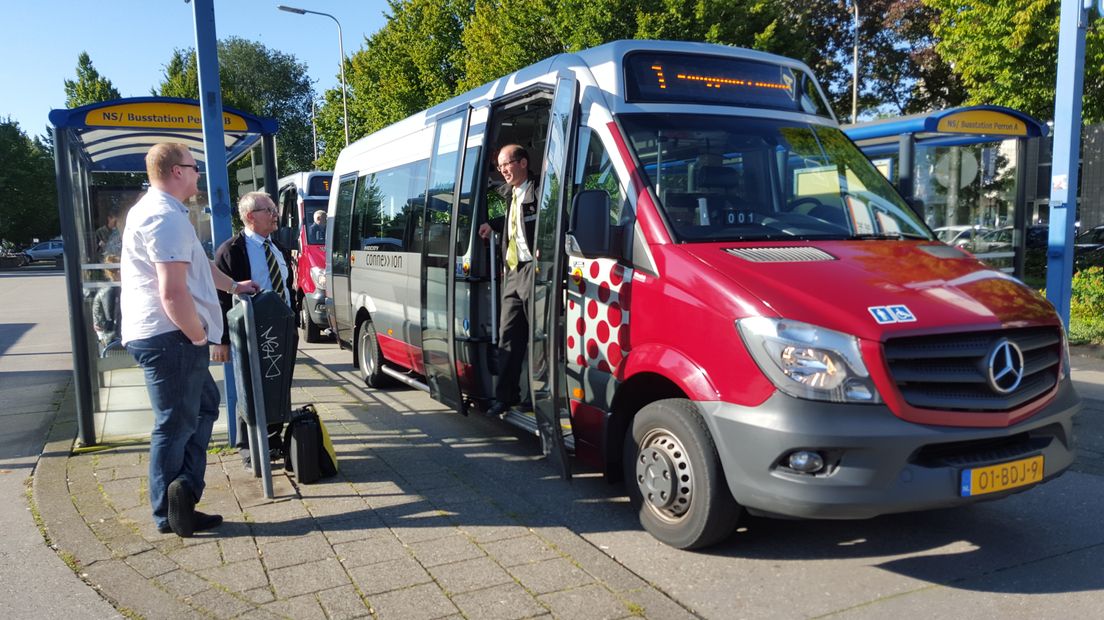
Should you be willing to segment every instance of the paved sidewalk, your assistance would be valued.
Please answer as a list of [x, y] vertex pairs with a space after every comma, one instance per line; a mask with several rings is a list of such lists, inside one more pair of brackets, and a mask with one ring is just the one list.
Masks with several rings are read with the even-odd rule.
[[[73, 561], [80, 575], [125, 614], [153, 618], [201, 617], [384, 618], [556, 618], [694, 617], [685, 609], [516, 492], [519, 485], [567, 483], [540, 481], [548, 466], [534, 456], [533, 442], [520, 441], [496, 422], [440, 414], [441, 406], [422, 393], [363, 392], [312, 359], [300, 355], [292, 396], [295, 407], [313, 401], [326, 424], [339, 454], [340, 475], [317, 484], [299, 486], [280, 469], [274, 471], [275, 501], [264, 499], [260, 481], [244, 469], [233, 450], [211, 456], [201, 511], [221, 513], [227, 520], [217, 531], [186, 539], [157, 533], [150, 516], [146, 490], [147, 442], [70, 455], [75, 430], [70, 399], [52, 432], [34, 478], [35, 497], [52, 541]], [[502, 472], [503, 458], [511, 462], [511, 472]]]

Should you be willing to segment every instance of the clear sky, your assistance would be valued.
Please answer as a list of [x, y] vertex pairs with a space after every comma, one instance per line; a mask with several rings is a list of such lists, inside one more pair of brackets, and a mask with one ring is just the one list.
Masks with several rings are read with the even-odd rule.
[[[183, 0], [0, 0], [4, 16], [0, 44], [0, 119], [13, 118], [29, 136], [45, 134], [50, 110], [65, 107], [64, 79], [75, 79], [77, 58], [81, 51], [88, 52], [95, 68], [114, 85], [123, 97], [147, 96], [159, 82], [174, 49], [195, 47], [193, 6]], [[329, 17], [288, 13], [275, 9], [281, 4], [328, 13], [340, 20], [346, 56], [365, 46], [365, 38], [384, 26], [385, 0], [214, 0], [217, 37], [237, 36], [263, 43], [266, 47], [293, 55], [306, 65], [317, 93], [340, 84], [337, 27]]]

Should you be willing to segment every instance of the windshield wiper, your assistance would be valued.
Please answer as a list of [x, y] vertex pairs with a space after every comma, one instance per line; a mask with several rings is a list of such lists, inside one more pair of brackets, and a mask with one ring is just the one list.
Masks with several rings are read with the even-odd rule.
[[928, 240], [927, 236], [915, 233], [895, 232], [885, 232], [874, 234], [857, 234], [849, 237], [850, 240], [882, 240], [891, 239], [896, 240], [907, 239]]

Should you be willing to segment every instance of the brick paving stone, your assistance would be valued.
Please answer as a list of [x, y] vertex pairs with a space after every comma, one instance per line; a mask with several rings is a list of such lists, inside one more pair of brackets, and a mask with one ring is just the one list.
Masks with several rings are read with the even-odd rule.
[[300, 537], [279, 540], [260, 546], [261, 556], [267, 569], [271, 570], [302, 563], [325, 559], [334, 556], [334, 551], [327, 539], [319, 532], [313, 532]]
[[[146, 579], [119, 560], [109, 560], [96, 563], [86, 568], [85, 574], [90, 583], [94, 583], [104, 596], [113, 601], [127, 600], [125, 607], [141, 617], [154, 618], [183, 618], [202, 617], [199, 613], [192, 610], [169, 593], [155, 587], [151, 587]], [[142, 596], [134, 597], [133, 592], [140, 592]]]
[[253, 609], [237, 617], [237, 620], [281, 620], [287, 617], [283, 615], [274, 613], [267, 609]]
[[430, 583], [368, 597], [378, 619], [383, 620], [395, 619], [400, 620], [430, 620], [457, 613], [457, 608], [441, 591], [436, 584]]
[[579, 535], [566, 528], [557, 527], [555, 528], [541, 528], [538, 532], [542, 538], [570, 557], [579, 566], [611, 590], [615, 592], [640, 589], [649, 586], [644, 580]]
[[217, 618], [228, 618], [236, 616], [255, 608], [252, 603], [217, 589], [209, 589], [189, 597], [190, 604]]
[[548, 610], [544, 607], [520, 586], [512, 583], [452, 596], [452, 601], [466, 617], [484, 620], [510, 620], [540, 616]]
[[486, 557], [437, 566], [429, 568], [429, 572], [445, 591], [452, 594], [461, 593], [470, 591], [513, 582], [514, 578], [492, 560]]
[[264, 609], [285, 618], [291, 618], [297, 620], [326, 620], [325, 613], [313, 593], [284, 600], [277, 600], [264, 605]]
[[190, 596], [209, 588], [210, 584], [201, 578], [185, 570], [177, 570], [157, 577], [154, 581], [161, 585], [165, 590], [180, 597]]
[[373, 538], [334, 545], [334, 551], [347, 569], [387, 561], [408, 558], [410, 553], [407, 547], [392, 536], [382, 536]]
[[341, 620], [369, 616], [371, 611], [367, 603], [362, 599], [353, 586], [349, 585], [316, 593], [319, 603], [330, 620]]
[[223, 563], [221, 551], [216, 540], [201, 544], [184, 547], [173, 551], [167, 554], [169, 558], [176, 562], [183, 568], [192, 572], [196, 572], [200, 570], [218, 566]]
[[269, 578], [278, 597], [282, 599], [293, 597], [302, 594], [348, 584], [348, 577], [335, 557], [324, 560], [297, 565], [269, 571]]
[[557, 558], [530, 564], [516, 566], [510, 569], [510, 573], [527, 589], [536, 594], [543, 594], [587, 585], [595, 582], [593, 577], [581, 570], [566, 558]]
[[443, 538], [410, 544], [410, 548], [416, 558], [423, 566], [428, 567], [482, 557], [486, 555], [482, 550], [465, 536], [453, 529], [453, 533]]
[[178, 568], [180, 566], [158, 551], [154, 550], [148, 551], [129, 556], [125, 560], [127, 564], [144, 577], [150, 578], [165, 574]]
[[351, 519], [355, 515], [368, 511], [369, 507], [362, 497], [354, 496], [322, 499], [305, 498], [304, 503], [309, 511], [311, 516], [316, 518], [328, 516], [341, 515]]
[[243, 594], [247, 599], [259, 605], [271, 602], [275, 600], [275, 594], [273, 593], [271, 587], [265, 587], [252, 589], [245, 592]]
[[128, 533], [115, 538], [108, 539], [104, 541], [117, 557], [126, 557], [148, 551], [154, 548], [146, 539], [132, 531], [128, 531]]
[[203, 578], [217, 585], [223, 589], [234, 592], [244, 592], [259, 588], [267, 587], [269, 583], [268, 577], [263, 566], [259, 560], [254, 559], [215, 567], [203, 570], [197, 573]]
[[372, 595], [430, 582], [432, 579], [423, 567], [410, 557], [393, 560], [350, 569], [349, 573], [360, 590], [372, 600]]
[[113, 480], [102, 483], [103, 490], [114, 509], [121, 512], [127, 509], [146, 504], [143, 480], [139, 478], [130, 478], [121, 480]]
[[89, 527], [97, 537], [102, 541], [106, 541], [110, 539], [122, 537], [133, 533], [133, 530], [127, 525], [113, 516], [110, 518], [88, 522]]
[[253, 540], [248, 536], [238, 536], [238, 537], [218, 539], [217, 543], [221, 552], [222, 562], [227, 564], [249, 560], [257, 559], [259, 556], [258, 550]]
[[620, 593], [629, 603], [638, 607], [645, 617], [666, 620], [693, 620], [698, 617], [661, 592], [649, 586], [635, 590]]
[[627, 604], [599, 585], [590, 585], [579, 588], [543, 595], [537, 598], [551, 609], [554, 616], [566, 620], [578, 619], [583, 620], [613, 619], [622, 618], [632, 615], [630, 609]]
[[336, 545], [348, 542], [386, 537], [393, 538], [387, 528], [373, 516], [363, 519], [346, 519], [338, 521], [322, 520], [316, 522], [319, 528], [327, 538], [331, 544]]
[[502, 565], [508, 568], [514, 566], [560, 557], [558, 553], [536, 536], [531, 534], [518, 538], [514, 538], [481, 544], [483, 550]]

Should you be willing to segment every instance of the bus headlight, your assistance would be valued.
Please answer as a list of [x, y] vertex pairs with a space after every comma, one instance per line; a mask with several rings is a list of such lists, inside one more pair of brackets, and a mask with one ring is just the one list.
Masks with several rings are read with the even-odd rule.
[[738, 331], [757, 365], [780, 391], [799, 398], [836, 402], [876, 403], [881, 401], [861, 357], [857, 337], [802, 322], [764, 317], [750, 317], [735, 321]]
[[310, 268], [310, 274], [313, 281], [318, 289], [325, 289], [326, 278], [324, 268], [315, 266]]

